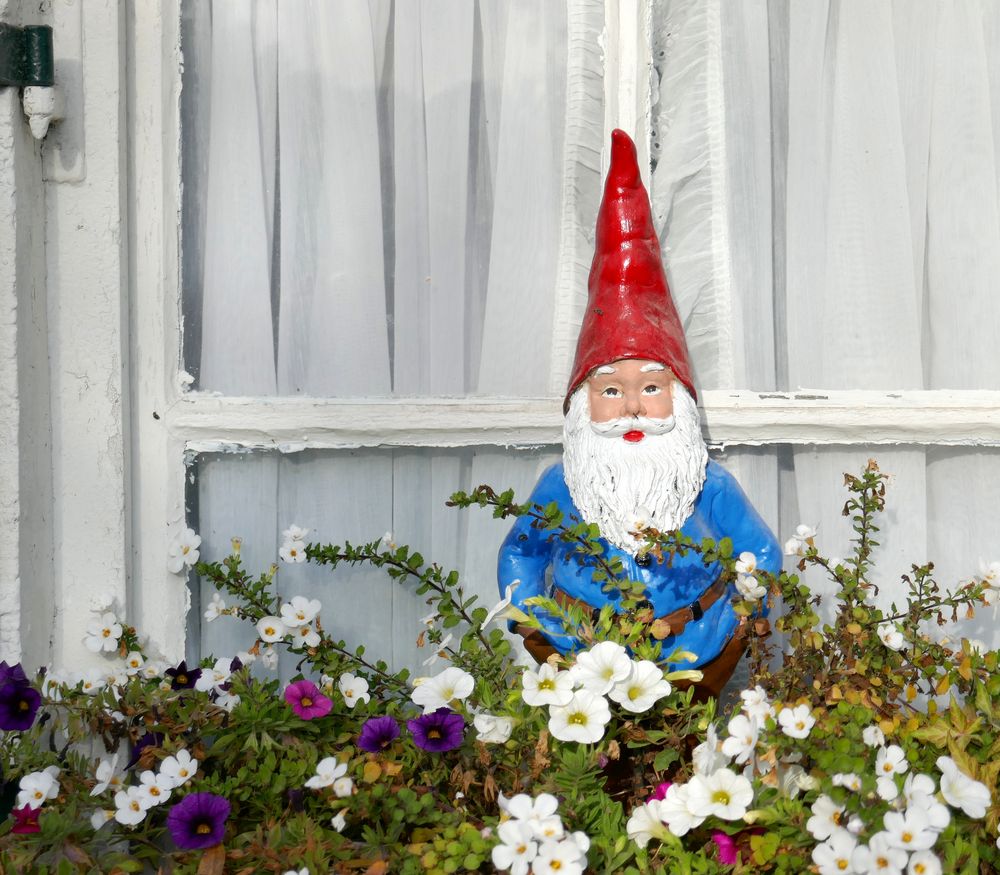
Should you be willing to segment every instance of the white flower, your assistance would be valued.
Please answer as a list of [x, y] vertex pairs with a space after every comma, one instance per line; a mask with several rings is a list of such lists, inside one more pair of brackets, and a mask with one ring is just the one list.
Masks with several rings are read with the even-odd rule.
[[876, 778], [876, 791], [879, 797], [885, 801], [891, 802], [897, 798], [899, 794], [899, 789], [894, 777], [890, 776], [880, 776]]
[[201, 537], [189, 528], [183, 528], [173, 539], [168, 547], [167, 554], [167, 568], [172, 573], [179, 573], [186, 567], [193, 567], [198, 561], [200, 554], [198, 548], [201, 543]]
[[237, 694], [233, 694], [226, 691], [217, 692], [217, 697], [214, 702], [216, 706], [230, 712], [240, 703], [241, 697]]
[[340, 798], [345, 798], [351, 796], [354, 788], [353, 781], [349, 776], [343, 776], [335, 779], [332, 785], [335, 795]]
[[115, 651], [118, 647], [118, 643], [123, 631], [122, 627], [113, 613], [107, 611], [97, 620], [91, 621], [88, 625], [87, 634], [84, 640], [85, 646], [94, 653]]
[[926, 850], [933, 846], [938, 835], [937, 831], [932, 828], [926, 813], [919, 807], [907, 809], [904, 813], [890, 811], [885, 814], [883, 820], [883, 827], [889, 844], [907, 851]]
[[494, 866], [499, 870], [510, 870], [513, 875], [526, 875], [530, 870], [530, 866], [537, 853], [537, 844], [530, 824], [516, 820], [502, 822], [496, 830], [501, 842], [492, 849], [491, 855]]
[[328, 757], [323, 759], [317, 764], [316, 775], [306, 781], [305, 786], [314, 789], [318, 789], [332, 786], [336, 780], [347, 774], [347, 764], [339, 762], [335, 757]]
[[141, 797], [139, 787], [132, 787], [125, 791], [119, 791], [115, 796], [116, 811], [114, 817], [117, 822], [123, 825], [133, 826], [138, 824], [144, 820], [147, 809], [151, 806], [144, 804], [145, 800]]
[[434, 627], [440, 615], [437, 611], [433, 611], [420, 619], [420, 623], [430, 628]]
[[816, 534], [816, 528], [801, 524], [797, 526], [795, 534], [785, 542], [784, 549], [784, 555], [804, 555], [806, 546], [812, 546], [811, 542]]
[[160, 660], [150, 660], [144, 664], [140, 672], [143, 677], [148, 680], [155, 680], [161, 678], [167, 666], [166, 663]]
[[346, 704], [352, 709], [359, 701], [370, 702], [370, 696], [368, 692], [369, 686], [368, 682], [364, 678], [356, 676], [350, 673], [344, 673], [339, 677], [338, 687], [344, 698]]
[[250, 651], [237, 651], [236, 657], [243, 666], [247, 666], [255, 662], [257, 657], [256, 654]]
[[579, 846], [572, 840], [555, 841], [549, 840], [541, 843], [536, 856], [532, 864], [532, 872], [536, 875], [582, 875], [586, 866], [586, 858], [581, 856]]
[[903, 792], [905, 803], [908, 808], [920, 808], [927, 816], [930, 827], [939, 832], [943, 831], [951, 821], [951, 815], [949, 809], [938, 801], [935, 795], [935, 785], [933, 780], [929, 775], [919, 774], [908, 775], [904, 783]]
[[903, 751], [897, 744], [879, 749], [876, 756], [876, 774], [880, 777], [891, 777], [904, 774], [909, 768]]
[[193, 757], [186, 749], [180, 749], [175, 755], [166, 757], [160, 764], [160, 773], [172, 781], [175, 787], [181, 786], [197, 773], [199, 766], [199, 761]]
[[825, 794], [821, 794], [812, 805], [812, 815], [806, 823], [806, 830], [817, 840], [824, 840], [830, 837], [837, 829], [841, 827], [845, 806], [836, 804], [833, 799]]
[[286, 540], [279, 549], [279, 556], [281, 560], [290, 563], [303, 563], [307, 560], [305, 544], [302, 540]]
[[486, 743], [503, 744], [510, 738], [513, 726], [512, 720], [508, 717], [484, 713], [479, 713], [474, 718], [474, 725], [478, 733], [477, 740]]
[[744, 599], [751, 601], [758, 601], [763, 598], [767, 591], [765, 587], [759, 583], [757, 579], [751, 575], [741, 575], [737, 577], [735, 584], [737, 590]]
[[37, 809], [46, 801], [57, 797], [60, 789], [57, 778], [60, 770], [56, 766], [51, 766], [42, 771], [30, 773], [22, 777], [19, 782], [19, 792], [17, 796], [17, 807], [22, 808], [26, 806], [32, 809]]
[[987, 563], [980, 558], [979, 562], [980, 580], [984, 583], [993, 588], [1000, 588], [1000, 561], [995, 561]]
[[900, 651], [905, 645], [905, 640], [901, 632], [893, 625], [883, 624], [877, 628], [877, 633], [884, 646], [894, 651]]
[[633, 669], [633, 664], [624, 647], [612, 641], [603, 641], [577, 655], [575, 664], [571, 670], [574, 682], [587, 690], [600, 696], [606, 695], [617, 683], [627, 680]]
[[816, 779], [806, 773], [804, 769], [798, 764], [787, 765], [778, 769], [780, 793], [789, 798], [796, 798], [800, 792], [815, 789], [817, 783]]
[[739, 557], [735, 564], [735, 569], [738, 574], [743, 575], [753, 575], [757, 568], [757, 560], [755, 554], [745, 551], [740, 553]]
[[123, 777], [117, 770], [119, 754], [115, 754], [112, 759], [102, 759], [98, 765], [94, 775], [97, 782], [90, 795], [95, 796], [104, 792], [109, 788], [115, 791], [120, 790], [123, 786]]
[[276, 668], [278, 664], [278, 654], [273, 647], [267, 646], [262, 648], [260, 656], [262, 664], [268, 669], [272, 670]]
[[853, 792], [860, 792], [862, 785], [862, 780], [856, 773], [837, 773], [832, 776], [832, 782], [834, 786], [841, 786]]
[[225, 612], [227, 606], [217, 590], [213, 593], [211, 602], [204, 612], [204, 617], [206, 621], [210, 622], [217, 618]]
[[796, 531], [794, 537], [802, 541], [808, 541], [816, 536], [818, 527], [811, 527], [804, 524], [800, 524], [796, 527]]
[[586, 688], [575, 692], [568, 704], [561, 706], [551, 705], [548, 726], [551, 735], [562, 741], [575, 741], [583, 743], [595, 743], [603, 737], [606, 725], [612, 719], [606, 699]]
[[524, 672], [522, 678], [522, 698], [526, 704], [533, 706], [555, 705], [559, 706], [566, 705], [572, 699], [573, 691], [573, 675], [568, 671], [558, 671], [548, 663], [542, 663], [536, 673], [527, 668]]
[[872, 725], [865, 728], [862, 733], [863, 742], [870, 747], [882, 747], [885, 743], [885, 737], [883, 732], [878, 725]]
[[115, 811], [104, 809], [95, 809], [90, 816], [90, 821], [92, 828], [96, 831], [115, 818]]
[[331, 819], [331, 826], [338, 832], [342, 832], [346, 825], [346, 819], [345, 812], [341, 811]]
[[432, 645], [434, 649], [430, 656], [421, 663], [426, 666], [434, 662], [439, 658], [448, 658], [447, 652], [447, 648], [450, 644], [453, 638], [453, 634], [449, 633], [436, 645]]
[[141, 671], [145, 662], [144, 658], [140, 652], [136, 651], [130, 651], [126, 657], [125, 662], [125, 672], [128, 677], [134, 676]]
[[743, 711], [751, 718], [762, 724], [769, 717], [774, 717], [774, 709], [770, 702], [764, 689], [759, 685], [751, 689], [744, 690], [740, 694]]
[[90, 695], [95, 695], [105, 688], [106, 682], [104, 673], [98, 669], [92, 669], [87, 671], [81, 680], [81, 690]]
[[983, 818], [991, 802], [991, 795], [988, 787], [963, 773], [951, 757], [942, 756], [937, 759], [936, 763], [942, 774], [940, 786], [942, 796], [953, 808], [959, 808], [969, 817], [976, 819]]
[[728, 725], [729, 737], [722, 742], [722, 752], [729, 757], [735, 757], [735, 763], [741, 765], [745, 763], [753, 756], [758, 737], [758, 727], [756, 722], [741, 714], [733, 718]]
[[446, 707], [454, 700], [465, 700], [474, 690], [474, 680], [471, 674], [457, 667], [450, 667], [434, 677], [424, 679], [411, 693], [411, 700], [416, 704], [424, 708], [424, 713], [431, 713], [439, 708]]
[[218, 659], [212, 669], [204, 669], [195, 683], [195, 689], [204, 692], [208, 692], [214, 689], [219, 693], [226, 692], [219, 688], [230, 680], [232, 659], [223, 657]]
[[283, 875], [310, 875], [308, 867], [304, 867], [298, 870], [288, 870], [283, 873]]
[[395, 550], [398, 546], [394, 539], [393, 531], [386, 531], [380, 539], [380, 546], [387, 550]]
[[942, 866], [938, 857], [931, 850], [923, 850], [915, 852], [911, 855], [907, 871], [907, 875], [942, 875]]
[[815, 723], [808, 704], [802, 704], [793, 708], [783, 707], [778, 714], [778, 722], [783, 733], [791, 738], [806, 739]]
[[706, 739], [692, 751], [692, 763], [696, 773], [707, 776], [719, 769], [728, 765], [730, 760], [729, 756], [721, 751], [714, 724], [710, 724], [706, 732]]
[[664, 678], [663, 672], [654, 662], [647, 660], [633, 662], [630, 677], [615, 684], [608, 694], [609, 698], [621, 705], [626, 710], [635, 713], [645, 713], [660, 699], [670, 694], [672, 687]]
[[[691, 782], [687, 784], [672, 784], [667, 790], [665, 797], [661, 802], [659, 808], [659, 814], [662, 821], [666, 823], [669, 830], [674, 836], [681, 837], [704, 821], [705, 817], [695, 812], [690, 805], [690, 798]], [[692, 780], [705, 778], [695, 775]]]
[[145, 801], [147, 807], [152, 807], [168, 800], [174, 785], [170, 777], [162, 773], [158, 775], [150, 770], [145, 770], [139, 775], [140, 784], [135, 788], [139, 793], [140, 798]]
[[694, 775], [689, 782], [689, 808], [696, 814], [704, 817], [715, 816], [725, 820], [742, 819], [753, 800], [753, 790], [750, 781], [744, 776], [727, 769], [720, 769], [708, 776]]
[[485, 628], [491, 622], [505, 611], [511, 604], [513, 591], [520, 585], [521, 580], [515, 580], [505, 588], [504, 596], [487, 614], [482, 623], [482, 628]]
[[292, 646], [311, 648], [317, 647], [321, 641], [321, 636], [315, 631], [311, 625], [304, 625], [295, 629], [292, 636], [293, 637]]
[[282, 605], [280, 611], [282, 621], [290, 630], [304, 625], [311, 624], [321, 610], [321, 602], [315, 598], [311, 600], [301, 596], [294, 596], [290, 602]]
[[280, 617], [266, 616], [257, 622], [256, 626], [259, 636], [264, 642], [269, 643], [280, 641], [289, 631]]
[[529, 822], [534, 830], [538, 824], [555, 815], [558, 807], [558, 800], [552, 794], [542, 793], [533, 798], [527, 794], [521, 793], [509, 798], [505, 797], [501, 793], [498, 799], [498, 807], [512, 819]]
[[626, 825], [627, 835], [635, 841], [639, 847], [645, 848], [651, 839], [655, 838], [661, 841], [668, 836], [668, 831], [660, 815], [661, 801], [653, 799], [639, 806], [634, 810]]
[[853, 867], [851, 861], [852, 855], [857, 845], [856, 839], [848, 831], [841, 829], [836, 829], [826, 841], [815, 846], [812, 852], [812, 860], [818, 867], [820, 875], [850, 875], [856, 871]]
[[851, 863], [858, 875], [902, 875], [903, 869], [907, 864], [908, 856], [907, 852], [899, 848], [892, 847], [888, 842], [886, 833], [880, 832], [871, 837], [867, 846], [859, 845], [852, 854]]
[[296, 541], [305, 542], [311, 530], [300, 527], [292, 523], [287, 530], [282, 531], [282, 539], [285, 541]]

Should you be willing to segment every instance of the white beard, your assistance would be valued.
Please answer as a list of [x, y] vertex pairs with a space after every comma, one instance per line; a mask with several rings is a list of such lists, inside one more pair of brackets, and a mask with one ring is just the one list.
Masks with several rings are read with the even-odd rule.
[[648, 434], [638, 443], [627, 442], [621, 437], [606, 437], [596, 433], [590, 420], [588, 389], [586, 383], [573, 394], [564, 423], [564, 474], [572, 499], [586, 522], [598, 525], [603, 538], [634, 555], [644, 542], [630, 534], [643, 524], [665, 531], [678, 530], [690, 516], [695, 502], [703, 487], [708, 456], [700, 426], [700, 417], [694, 400], [683, 385], [674, 380], [672, 395], [675, 426], [664, 434]]

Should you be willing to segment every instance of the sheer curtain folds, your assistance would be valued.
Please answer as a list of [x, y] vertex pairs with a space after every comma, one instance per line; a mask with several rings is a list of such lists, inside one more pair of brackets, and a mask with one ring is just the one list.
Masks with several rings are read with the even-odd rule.
[[[300, 0], [198, 3], [185, 3], [185, 360], [198, 389], [231, 395], [340, 397], [504, 395], [538, 397], [551, 391], [556, 290], [574, 249], [565, 242], [591, 234], [599, 193], [599, 151], [579, 149], [580, 119], [600, 118], [603, 90], [597, 37], [604, 21], [601, 1], [541, 4], [527, 0], [378, 0], [345, 4]], [[322, 541], [371, 541], [388, 531], [435, 561], [466, 572], [466, 585], [488, 607], [496, 601], [495, 553], [507, 527], [486, 517], [443, 507], [449, 493], [485, 482], [526, 495], [553, 453], [483, 448], [464, 450], [387, 450], [203, 456], [196, 465], [198, 521], [209, 558], [222, 558], [233, 535], [243, 536], [247, 566], [264, 569], [276, 558], [281, 531], [294, 521]], [[340, 572], [332, 589], [328, 571], [282, 565], [278, 577], [281, 594], [320, 597], [327, 629], [399, 665], [415, 663], [418, 620], [428, 608], [383, 576], [359, 569]], [[196, 629], [202, 652], [226, 653], [247, 646], [231, 622]], [[586, 288], [581, 286], [561, 309], [578, 309]]]
[[[658, 6], [657, 22], [668, 35], [661, 60], [654, 200], [664, 220], [667, 263], [703, 387], [768, 389], [995, 389], [1000, 371], [1000, 348], [992, 338], [1000, 318], [1000, 200], [1000, 10], [989, 0], [934, 4], [881, 0], [860, 4], [830, 0], [697, 3], [686, 0]], [[756, 477], [755, 499], [780, 503], [780, 530], [785, 536], [798, 521], [819, 525], [820, 544], [831, 555], [847, 552], [851, 524], [839, 514], [842, 476], [874, 457], [892, 477], [879, 557], [883, 601], [901, 600], [899, 577], [914, 562], [935, 561], [942, 581], [967, 579], [977, 572], [978, 558], [1000, 557], [1000, 453], [984, 449], [901, 446], [800, 448], [780, 452], [778, 477]]]

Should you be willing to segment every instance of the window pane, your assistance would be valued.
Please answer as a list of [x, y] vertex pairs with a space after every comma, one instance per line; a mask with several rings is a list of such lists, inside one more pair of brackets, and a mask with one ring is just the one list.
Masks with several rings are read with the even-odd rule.
[[[500, 490], [511, 488], [525, 501], [542, 470], [558, 458], [553, 448], [516, 452], [493, 447], [458, 450], [311, 451], [289, 454], [209, 454], [198, 457], [193, 470], [196, 485], [190, 522], [201, 532], [205, 561], [219, 561], [229, 553], [231, 537], [241, 536], [244, 565], [256, 575], [278, 561], [277, 590], [285, 601], [298, 594], [321, 600], [323, 628], [352, 647], [365, 643], [369, 656], [400, 666], [418, 667], [429, 654], [415, 645], [420, 619], [429, 612], [424, 600], [381, 570], [363, 566], [331, 570], [309, 564], [291, 564], [277, 560], [282, 531], [294, 524], [310, 530], [310, 542], [367, 544], [391, 530], [396, 543], [406, 544], [446, 570], [460, 569], [466, 593], [479, 595], [479, 604], [490, 608], [499, 600], [496, 578], [497, 551], [511, 524], [480, 508], [461, 510], [444, 506], [450, 494], [486, 483]], [[196, 586], [189, 638], [191, 655], [229, 655], [249, 647], [255, 639], [251, 626], [226, 616], [207, 624], [200, 617], [214, 590], [208, 583]]]
[[996, 389], [1000, 354], [994, 335], [1000, 312], [996, 283], [1000, 266], [1000, 6], [971, 4], [942, 17], [934, 4], [724, 3], [674, 0], [653, 5], [658, 98], [653, 107], [654, 209], [662, 224], [668, 274], [686, 327], [701, 388]]
[[184, 257], [185, 363], [200, 387], [229, 394], [342, 396], [490, 393], [540, 395], [549, 393], [556, 285], [585, 290], [586, 258], [575, 251], [591, 234], [599, 194], [603, 88], [598, 37], [604, 25], [602, 2], [552, 3], [500, 0], [385, 0], [336, 4], [320, 0], [233, 2], [184, 2]]

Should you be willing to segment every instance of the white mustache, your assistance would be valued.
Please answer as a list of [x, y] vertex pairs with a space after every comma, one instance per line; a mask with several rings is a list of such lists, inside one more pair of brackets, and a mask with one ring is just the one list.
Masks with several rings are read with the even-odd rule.
[[640, 431], [649, 435], [661, 435], [669, 432], [675, 427], [675, 419], [673, 415], [661, 419], [657, 419], [639, 416], [635, 417], [624, 417], [603, 422], [595, 422], [591, 421], [590, 426], [594, 433], [600, 436], [610, 438], [622, 436], [630, 431]]

